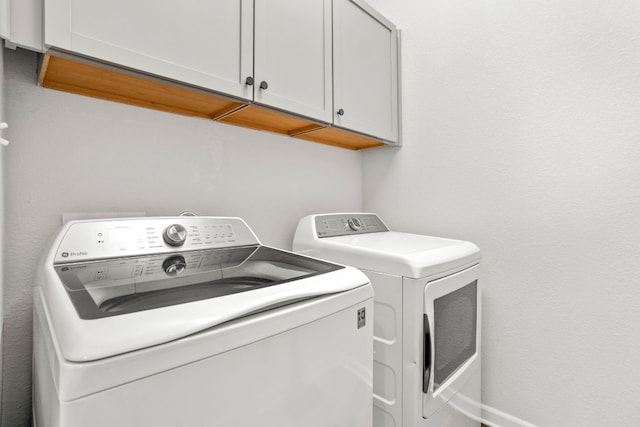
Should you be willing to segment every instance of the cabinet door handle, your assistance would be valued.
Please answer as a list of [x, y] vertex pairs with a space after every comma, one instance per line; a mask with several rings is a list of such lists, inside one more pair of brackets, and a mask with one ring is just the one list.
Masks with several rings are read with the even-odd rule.
[[268, 83], [266, 81], [262, 81], [260, 84], [259, 88], [265, 90], [268, 88]]
[[252, 86], [254, 84], [254, 80], [253, 77], [250, 76], [246, 78], [245, 83], [248, 86]]
[[337, 111], [337, 115], [342, 116], [344, 115], [344, 111], [342, 108]]
[[423, 380], [422, 389], [425, 394], [429, 392], [430, 379], [432, 366], [431, 359], [432, 354], [431, 347], [430, 333], [429, 320], [425, 313], [423, 317]]

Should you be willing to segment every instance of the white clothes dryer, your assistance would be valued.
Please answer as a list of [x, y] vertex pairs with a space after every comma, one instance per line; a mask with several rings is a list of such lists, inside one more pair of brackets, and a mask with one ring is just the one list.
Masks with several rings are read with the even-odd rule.
[[319, 258], [356, 267], [368, 276], [374, 288], [374, 368], [373, 391], [374, 408], [373, 425], [377, 427], [476, 427], [481, 425], [481, 298], [479, 276], [480, 250], [470, 242], [390, 231], [377, 215], [369, 213], [337, 213], [306, 216], [299, 222], [293, 242], [294, 251]]
[[247, 224], [239, 218], [201, 217], [167, 217], [74, 221], [63, 226], [40, 265], [34, 295], [34, 418], [36, 427], [173, 427], [177, 426], [292, 427], [370, 427], [372, 420], [372, 288], [367, 277], [358, 270], [261, 245]]

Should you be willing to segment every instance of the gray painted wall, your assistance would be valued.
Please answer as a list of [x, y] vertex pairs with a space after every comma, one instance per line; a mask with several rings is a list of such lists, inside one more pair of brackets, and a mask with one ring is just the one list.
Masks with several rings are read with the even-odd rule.
[[[4, 149], [0, 146], [0, 402], [2, 399], [2, 381], [3, 353], [2, 349], [3, 339], [4, 311], [3, 312], [4, 302], [4, 214]], [[4, 49], [0, 48], [0, 122], [6, 122], [4, 111]], [[0, 137], [7, 139], [8, 130], [5, 130], [0, 133]], [[0, 421], [2, 414], [2, 409], [0, 406]]]
[[297, 221], [303, 216], [317, 211], [362, 209], [361, 153], [291, 139], [278, 135], [233, 127], [205, 120], [168, 114], [45, 89], [36, 85], [36, 55], [30, 52], [5, 50], [5, 77], [7, 117], [11, 124], [11, 144], [6, 151], [6, 225], [7, 229], [5, 309], [5, 375], [2, 426], [25, 426], [30, 416], [30, 395], [32, 290], [35, 266], [44, 249], [61, 224], [61, 214], [77, 212], [143, 211], [150, 215], [173, 215], [189, 209], [201, 215], [240, 216], [246, 220], [265, 244], [289, 249]]
[[[362, 209], [378, 212], [395, 229], [472, 240], [484, 253], [483, 398], [489, 416], [503, 426], [531, 423], [544, 426], [636, 425], [639, 419], [640, 345], [634, 327], [639, 324], [640, 194], [640, 50], [640, 3], [630, 0], [611, 2], [463, 1], [372, 0], [368, 1], [403, 29], [403, 149], [365, 151], [362, 179], [360, 154], [262, 133], [50, 91], [35, 86], [35, 54], [5, 51], [6, 111], [12, 145], [7, 148], [5, 176], [7, 239], [5, 282], [5, 370], [3, 426], [25, 425], [30, 413], [31, 289], [34, 265], [64, 212], [145, 210], [150, 215], [172, 214], [188, 208], [203, 214], [243, 216], [267, 244], [288, 247], [297, 218], [311, 212]], [[175, 167], [176, 153], [183, 158], [183, 167]]]
[[483, 357], [483, 398], [489, 418], [501, 426], [522, 426], [527, 422], [542, 426], [635, 426], [640, 424], [640, 343], [637, 328], [640, 323], [640, 27], [640, 1], [577, 1], [370, 0], [371, 4], [403, 29], [403, 76], [404, 148], [395, 152], [370, 151], [364, 154], [364, 209], [377, 212], [395, 229], [475, 241], [483, 251], [484, 294]]

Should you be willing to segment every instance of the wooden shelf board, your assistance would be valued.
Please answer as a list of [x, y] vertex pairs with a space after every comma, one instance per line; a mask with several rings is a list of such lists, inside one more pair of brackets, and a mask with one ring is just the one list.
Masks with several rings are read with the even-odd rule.
[[265, 130], [285, 135], [292, 135], [312, 129], [322, 128], [323, 126], [301, 118], [290, 116], [286, 114], [275, 111], [265, 109], [255, 105], [250, 105], [219, 119], [220, 122], [261, 130]]
[[382, 146], [385, 144], [380, 140], [353, 133], [338, 128], [330, 127], [321, 129], [301, 134], [294, 136], [297, 138], [319, 143], [321, 143], [348, 149], [357, 150]]
[[244, 105], [243, 103], [204, 93], [184, 87], [161, 82], [130, 74], [124, 73], [94, 65], [46, 54], [41, 68], [39, 80], [40, 84], [45, 87], [108, 100], [179, 114], [214, 119], [237, 109]]
[[384, 143], [380, 140], [344, 130], [256, 105], [249, 104], [171, 83], [95, 64], [49, 54], [45, 54], [39, 77], [39, 83], [45, 87], [108, 100], [184, 115], [201, 117], [243, 127], [268, 131], [305, 140], [353, 150], [382, 146]]

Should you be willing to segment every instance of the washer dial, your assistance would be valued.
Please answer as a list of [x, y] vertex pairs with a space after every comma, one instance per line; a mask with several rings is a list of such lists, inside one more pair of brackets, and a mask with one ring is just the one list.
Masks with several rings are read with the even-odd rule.
[[179, 224], [172, 224], [164, 229], [163, 234], [163, 239], [168, 245], [176, 247], [181, 246], [185, 243], [188, 233], [185, 227]]
[[359, 219], [355, 217], [352, 217], [347, 220], [347, 223], [350, 229], [354, 231], [358, 231], [362, 228], [362, 224]]
[[162, 266], [165, 273], [169, 276], [176, 276], [181, 273], [186, 269], [186, 261], [184, 257], [180, 255], [175, 255], [177, 256], [172, 256], [164, 260]]

